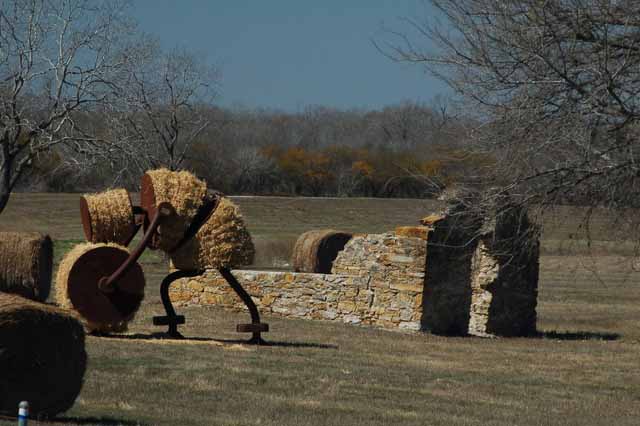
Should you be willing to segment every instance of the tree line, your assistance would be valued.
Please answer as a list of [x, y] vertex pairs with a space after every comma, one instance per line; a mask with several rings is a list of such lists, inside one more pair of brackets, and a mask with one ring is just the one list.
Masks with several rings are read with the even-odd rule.
[[[68, 161], [80, 157], [66, 146], [58, 147], [36, 157], [30, 171], [21, 184], [23, 190], [67, 192], [96, 190], [107, 186], [120, 185], [136, 190], [139, 177], [147, 168], [162, 166], [189, 169], [221, 191], [234, 194], [329, 196], [406, 197], [434, 197], [445, 187], [455, 184], [470, 169], [492, 161], [489, 157], [472, 153], [464, 146], [464, 134], [470, 123], [452, 114], [446, 102], [437, 98], [430, 104], [404, 103], [377, 110], [340, 110], [318, 106], [310, 107], [298, 113], [253, 109], [203, 108], [199, 113], [199, 121], [210, 123], [186, 144], [175, 144], [179, 156], [170, 157], [164, 150], [150, 150], [136, 158], [125, 158], [117, 155], [95, 162], [92, 167], [84, 167], [88, 160]], [[111, 117], [102, 116], [84, 118], [109, 138]]]

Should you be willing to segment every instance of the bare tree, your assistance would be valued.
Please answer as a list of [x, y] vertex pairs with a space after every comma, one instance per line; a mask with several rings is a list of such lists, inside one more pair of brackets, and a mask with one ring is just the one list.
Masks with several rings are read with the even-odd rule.
[[[500, 167], [487, 171], [485, 178], [527, 201], [552, 204], [567, 201], [613, 206], [640, 206], [640, 145], [638, 138], [640, 115], [640, 3], [629, 0], [580, 0], [558, 1], [521, 0], [431, 0], [444, 19], [444, 24], [439, 26], [432, 20], [423, 21], [407, 19], [403, 30], [389, 32], [390, 38], [377, 44], [385, 53], [397, 60], [420, 64], [447, 83], [473, 106], [480, 124], [472, 135], [477, 148], [491, 153]], [[436, 45], [435, 50], [422, 44], [422, 40]]]
[[136, 168], [143, 170], [163, 166], [173, 170], [179, 169], [186, 159], [194, 143], [215, 120], [211, 108], [219, 78], [219, 74], [215, 67], [207, 64], [204, 59], [189, 51], [182, 49], [176, 49], [163, 53], [155, 42], [142, 42], [137, 48], [130, 51], [128, 57], [127, 70], [122, 87], [122, 104], [109, 115], [113, 118], [111, 130], [115, 132], [114, 140], [123, 153], [129, 154], [129, 162], [134, 161]]
[[0, 3], [0, 212], [5, 208], [12, 191], [35, 157], [62, 144], [72, 145], [78, 152], [98, 142], [98, 137], [83, 130], [80, 118], [82, 112], [96, 109], [109, 98], [114, 89], [113, 78], [124, 64], [118, 49], [133, 28], [123, 15], [124, 5], [121, 1], [55, 0], [5, 0]]

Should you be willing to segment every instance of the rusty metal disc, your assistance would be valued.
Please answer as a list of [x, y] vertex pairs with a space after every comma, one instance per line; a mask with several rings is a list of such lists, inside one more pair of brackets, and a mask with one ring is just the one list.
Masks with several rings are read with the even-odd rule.
[[101, 291], [98, 284], [101, 278], [109, 276], [123, 264], [129, 255], [126, 250], [111, 246], [101, 246], [90, 250], [79, 257], [72, 266], [68, 278], [68, 295], [73, 306], [84, 319], [93, 323], [112, 324], [129, 321], [138, 309], [144, 296], [145, 279], [142, 269], [137, 262], [115, 283], [114, 291], [106, 292]]

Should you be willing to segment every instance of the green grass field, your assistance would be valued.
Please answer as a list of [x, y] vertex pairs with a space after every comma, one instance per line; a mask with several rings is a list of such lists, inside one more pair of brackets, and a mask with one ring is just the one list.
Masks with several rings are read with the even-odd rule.
[[[452, 338], [421, 334], [409, 334], [323, 322], [265, 317], [273, 330], [265, 336], [274, 346], [258, 347], [240, 345], [234, 324], [246, 322], [248, 314], [196, 307], [179, 310], [188, 318], [182, 333], [201, 340], [190, 344], [165, 342], [150, 338], [153, 333], [164, 330], [151, 325], [151, 316], [164, 313], [157, 292], [167, 264], [154, 252], [142, 258], [147, 278], [146, 299], [130, 330], [134, 335], [127, 339], [88, 337], [89, 362], [84, 387], [74, 407], [54, 422], [29, 422], [33, 424], [88, 425], [470, 425], [640, 425], [640, 273], [632, 269], [634, 241], [613, 241], [604, 220], [597, 215], [590, 233], [595, 243], [588, 247], [576, 229], [576, 212], [567, 209], [546, 220], [541, 265], [538, 327], [543, 337], [508, 339]], [[412, 200], [320, 199], [237, 197], [257, 244], [259, 266], [285, 266], [290, 245], [298, 234], [309, 229], [329, 227], [356, 232], [379, 232], [415, 223], [418, 218], [440, 207], [432, 201]], [[0, 230], [48, 231], [56, 241], [57, 258], [83, 237], [76, 208], [78, 195], [50, 194], [17, 194], [0, 218]]]

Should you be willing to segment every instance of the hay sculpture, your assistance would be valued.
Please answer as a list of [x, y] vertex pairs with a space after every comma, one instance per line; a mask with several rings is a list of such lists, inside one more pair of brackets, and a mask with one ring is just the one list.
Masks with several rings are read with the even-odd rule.
[[292, 260], [294, 271], [298, 272], [321, 273], [327, 274], [331, 273], [333, 263], [339, 252], [343, 250], [347, 242], [352, 238], [352, 234], [333, 230], [315, 230], [306, 232], [300, 235], [295, 244], [293, 251]]
[[49, 294], [51, 286], [53, 250], [52, 242], [49, 236], [36, 233], [1, 232], [0, 237], [0, 292], [13, 293], [33, 300], [42, 301], [46, 300]]
[[8, 416], [16, 416], [19, 402], [25, 400], [29, 401], [31, 416], [38, 417], [54, 416], [69, 409], [73, 404], [81, 389], [86, 365], [85, 336], [83, 328], [79, 321], [66, 311], [52, 306], [34, 302], [15, 295], [0, 294], [0, 414]]
[[115, 189], [96, 194], [86, 194], [80, 198], [80, 207], [83, 227], [87, 241], [94, 243], [107, 243], [111, 242], [123, 245], [127, 243], [135, 229], [133, 209], [129, 193], [124, 189]]
[[168, 252], [175, 248], [182, 240], [186, 231], [201, 207], [207, 191], [206, 184], [187, 171], [170, 171], [165, 168], [146, 172], [142, 177], [141, 196], [141, 205], [149, 213], [150, 217], [154, 216], [158, 205], [163, 202], [168, 202], [175, 210], [175, 214], [170, 217], [158, 229], [156, 237], [153, 242], [153, 248], [158, 248]]
[[56, 278], [55, 290], [57, 303], [64, 308], [71, 309], [77, 312], [88, 332], [104, 333], [121, 332], [127, 330], [127, 323], [133, 319], [144, 296], [144, 275], [140, 266], [137, 262], [118, 283], [120, 291], [110, 294], [105, 294], [98, 289], [97, 283], [101, 277], [108, 276], [118, 268], [129, 256], [129, 251], [125, 247], [115, 244], [97, 244], [85, 243], [76, 246], [66, 254], [59, 266]]
[[213, 213], [198, 231], [195, 236], [170, 255], [174, 268], [187, 270], [196, 269], [234, 267], [251, 264], [254, 258], [255, 250], [251, 237], [246, 227], [241, 213], [238, 207], [226, 197], [222, 197]]

